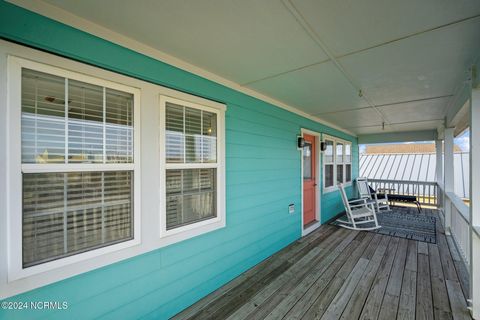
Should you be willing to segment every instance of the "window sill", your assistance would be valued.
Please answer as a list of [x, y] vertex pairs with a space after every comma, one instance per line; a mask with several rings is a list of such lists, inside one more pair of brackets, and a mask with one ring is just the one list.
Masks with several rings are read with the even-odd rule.
[[42, 273], [69, 266], [81, 263], [89, 265], [81, 271], [86, 272], [96, 268], [95, 258], [117, 252], [121, 255], [121, 251], [138, 245], [141, 243], [139, 237], [133, 239], [115, 244], [73, 255], [68, 257], [62, 258], [48, 262], [25, 268], [22, 268], [20, 265], [16, 266], [11, 265], [8, 274], [8, 281], [9, 283], [14, 281], [29, 277]]
[[[337, 191], [338, 191], [338, 187], [336, 186], [332, 186], [334, 187], [329, 187], [325, 188], [324, 186], [323, 190], [323, 194], [331, 193]], [[346, 182], [348, 183], [344, 183], [345, 188], [346, 187], [348, 187], [352, 186], [352, 182]]]
[[189, 239], [203, 234], [223, 228], [226, 226], [226, 223], [223, 215], [220, 215], [219, 217], [202, 221], [170, 230], [161, 230], [160, 235], [161, 240], [163, 245], [165, 246], [169, 245]]

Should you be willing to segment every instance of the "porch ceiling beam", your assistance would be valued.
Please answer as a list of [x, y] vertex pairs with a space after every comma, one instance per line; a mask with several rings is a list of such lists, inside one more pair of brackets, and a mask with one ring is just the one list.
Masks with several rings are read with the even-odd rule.
[[437, 130], [425, 130], [423, 131], [416, 131], [400, 132], [390, 133], [372, 134], [362, 135], [358, 136], [358, 143], [361, 144], [386, 143], [404, 142], [427, 141], [432, 141], [437, 139]]
[[478, 73], [477, 64], [473, 64], [469, 70], [469, 73], [465, 81], [462, 82], [457, 89], [455, 94], [448, 106], [445, 116], [445, 127], [456, 127], [455, 133], [456, 135], [460, 133], [469, 126], [470, 110], [470, 105], [469, 100], [471, 97], [471, 89], [478, 87], [479, 83], [478, 78]]

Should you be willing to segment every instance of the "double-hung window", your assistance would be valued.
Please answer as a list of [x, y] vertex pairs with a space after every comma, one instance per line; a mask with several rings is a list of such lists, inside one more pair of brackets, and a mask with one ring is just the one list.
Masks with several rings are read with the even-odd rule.
[[334, 141], [329, 139], [325, 139], [326, 148], [324, 152], [324, 187], [326, 188], [330, 188], [334, 186], [335, 177], [334, 174], [335, 170], [334, 169], [335, 164], [334, 159]]
[[216, 224], [218, 228], [224, 226], [225, 221], [224, 202], [224, 167], [223, 163], [224, 151], [224, 105], [198, 98], [201, 103], [196, 103], [186, 100], [163, 96], [161, 96], [161, 158], [163, 163], [161, 179], [164, 187], [162, 188], [163, 209], [161, 213], [161, 235], [166, 236], [183, 232], [187, 234], [184, 238], [194, 235], [190, 232], [196, 228]]
[[323, 154], [324, 180], [324, 191], [334, 190], [337, 183], [350, 183], [352, 179], [352, 168], [351, 164], [352, 158], [351, 152], [352, 148], [351, 142], [345, 141], [341, 139], [325, 135], [324, 140], [326, 148]]
[[38, 267], [68, 259], [86, 252], [127, 242], [132, 244], [139, 235], [135, 233], [135, 180], [137, 159], [135, 137], [136, 108], [139, 93], [136, 89], [68, 71], [13, 57], [11, 72], [13, 84], [19, 88], [17, 96], [14, 91], [10, 100], [12, 111], [18, 115], [20, 126], [19, 148], [21, 167], [20, 193], [21, 197], [21, 214], [15, 221], [20, 228], [14, 232], [18, 235], [11, 262], [15, 271]]
[[352, 147], [350, 143], [346, 143], [348, 144], [345, 144], [345, 153], [344, 157], [345, 169], [345, 182], [348, 183], [352, 181], [352, 164], [351, 166], [352, 160], [352, 156], [351, 152]]
[[336, 142], [336, 153], [335, 157], [336, 165], [336, 183], [343, 183], [344, 181], [344, 143], [340, 142]]

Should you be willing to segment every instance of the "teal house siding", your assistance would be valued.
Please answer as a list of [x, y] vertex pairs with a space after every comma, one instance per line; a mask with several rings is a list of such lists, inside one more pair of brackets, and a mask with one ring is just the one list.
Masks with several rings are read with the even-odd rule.
[[[14, 311], [0, 310], [0, 319], [90, 319], [94, 318], [115, 319], [129, 319], [140, 318], [163, 319], [172, 316], [294, 241], [301, 237], [301, 154], [296, 147], [296, 138], [304, 128], [352, 141], [353, 161], [353, 179], [358, 175], [358, 151], [356, 138], [239, 92], [55, 21], [1, 1], [0, 6], [0, 37], [5, 39], [133, 77], [227, 104], [226, 121], [226, 191], [227, 227], [55, 283], [9, 298], [8, 301], [68, 301], [68, 310]], [[325, 193], [321, 190], [321, 210], [322, 222], [326, 222], [344, 209], [338, 192]], [[295, 214], [287, 213], [289, 203], [295, 203]]]

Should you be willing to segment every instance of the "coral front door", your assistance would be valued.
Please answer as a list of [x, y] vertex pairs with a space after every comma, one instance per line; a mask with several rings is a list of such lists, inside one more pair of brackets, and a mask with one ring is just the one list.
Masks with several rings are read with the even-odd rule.
[[316, 180], [317, 182], [316, 176], [317, 172], [316, 163], [316, 146], [315, 137], [311, 135], [305, 134], [303, 135], [305, 142], [303, 149], [303, 221], [304, 227], [308, 225], [316, 220]]

